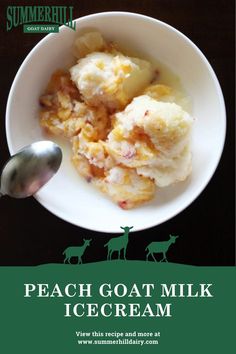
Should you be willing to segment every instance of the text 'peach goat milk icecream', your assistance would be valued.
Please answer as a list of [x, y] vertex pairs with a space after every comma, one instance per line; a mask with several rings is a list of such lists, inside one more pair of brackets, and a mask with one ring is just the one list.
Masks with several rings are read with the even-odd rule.
[[77, 58], [77, 63], [68, 70], [57, 70], [53, 74], [44, 93], [40, 98], [40, 124], [50, 134], [63, 136], [70, 140], [72, 148], [72, 161], [79, 174], [102, 191], [123, 209], [131, 209], [151, 200], [156, 195], [156, 190], [184, 180], [191, 174], [191, 153], [190, 144], [193, 119], [181, 106], [178, 99], [179, 94], [174, 88], [160, 82], [154, 66], [151, 62], [122, 54], [114, 44], [105, 41], [99, 32], [89, 32], [77, 38], [74, 44], [74, 53]]

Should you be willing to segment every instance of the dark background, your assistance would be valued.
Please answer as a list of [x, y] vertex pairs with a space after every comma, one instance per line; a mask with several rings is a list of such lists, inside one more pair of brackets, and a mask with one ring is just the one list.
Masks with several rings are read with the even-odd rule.
[[[1, 0], [0, 33], [1, 98], [0, 105], [1, 114], [0, 137], [0, 168], [9, 157], [5, 133], [4, 121], [7, 97], [15, 75], [25, 57], [35, 45], [45, 35], [23, 34], [21, 26], [6, 33], [6, 7], [12, 5], [61, 5], [74, 6], [74, 18], [102, 11], [125, 11], [136, 12], [157, 18], [175, 27], [189, 37], [203, 52], [216, 72], [224, 94], [227, 112], [227, 134], [224, 152], [217, 171], [205, 190], [195, 202], [180, 214], [171, 220], [161, 225], [142, 232], [132, 233], [130, 237], [135, 240], [135, 248], [127, 246], [127, 259], [145, 259], [144, 249], [151, 241], [166, 240], [171, 233], [180, 236], [175, 245], [170, 248], [168, 254], [169, 261], [183, 264], [226, 266], [234, 265], [235, 256], [234, 215], [235, 180], [234, 159], [234, 115], [235, 101], [234, 80], [235, 76], [234, 61], [234, 1], [216, 0], [118, 0], [109, 1], [105, 0], [49, 1], [9, 1]], [[85, 254], [85, 262], [104, 260], [106, 256], [106, 250], [103, 246], [113, 235], [89, 231], [69, 224], [52, 215], [33, 198], [22, 200], [16, 200], [5, 197], [0, 200], [0, 265], [33, 265], [63, 261], [62, 251], [69, 246], [82, 244], [82, 239], [88, 237], [93, 239], [89, 252]]]

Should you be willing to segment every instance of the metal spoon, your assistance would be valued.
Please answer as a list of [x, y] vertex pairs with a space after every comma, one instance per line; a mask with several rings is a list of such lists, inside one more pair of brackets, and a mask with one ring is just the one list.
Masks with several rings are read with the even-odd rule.
[[22, 149], [15, 155], [11, 157], [5, 165], [2, 171], [1, 178], [0, 197], [4, 195], [8, 195], [15, 198], [25, 198], [31, 196], [37, 192], [43, 185], [49, 181], [59, 168], [62, 160], [62, 152], [59, 146], [50, 141], [38, 141]]

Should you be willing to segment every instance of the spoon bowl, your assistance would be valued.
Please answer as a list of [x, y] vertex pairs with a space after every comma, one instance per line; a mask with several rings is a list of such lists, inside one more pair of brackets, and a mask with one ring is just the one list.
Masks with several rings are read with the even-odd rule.
[[1, 184], [0, 191], [1, 195], [8, 195], [15, 198], [25, 198], [33, 195], [45, 184], [49, 181], [58, 170], [61, 164], [62, 158], [62, 152], [59, 146], [50, 141], [39, 141], [27, 146], [11, 157], [5, 165], [2, 171], [1, 178]]

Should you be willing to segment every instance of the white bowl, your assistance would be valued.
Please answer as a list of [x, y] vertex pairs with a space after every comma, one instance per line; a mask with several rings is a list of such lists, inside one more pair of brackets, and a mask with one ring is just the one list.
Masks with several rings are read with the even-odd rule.
[[[192, 203], [197, 196], [202, 192], [211, 178], [219, 162], [225, 140], [226, 120], [224, 101], [221, 89], [215, 74], [209, 63], [200, 50], [184, 35], [172, 27], [158, 20], [138, 14], [123, 12], [108, 12], [86, 16], [76, 20], [77, 31], [94, 28], [98, 29], [107, 38], [122, 44], [142, 53], [144, 57], [153, 57], [165, 64], [180, 77], [184, 88], [191, 98], [193, 106], [193, 115], [196, 119], [193, 130], [193, 169], [191, 177], [186, 181], [158, 191], [156, 199], [152, 202], [133, 210], [125, 211], [120, 208], [93, 187], [85, 182], [76, 172], [70, 161], [70, 146], [64, 146], [64, 156], [62, 165], [57, 175], [37, 193], [36, 198], [40, 203], [55, 215], [73, 224], [96, 231], [115, 233], [120, 231], [120, 225], [134, 226], [133, 231], [145, 229], [162, 223], [175, 216]], [[35, 141], [45, 139], [38, 121], [38, 98], [43, 91], [53, 71], [72, 63], [71, 46], [77, 34], [63, 25], [58, 33], [48, 35], [39, 42], [29, 54], [21, 66], [14, 80], [8, 99], [6, 115], [6, 130], [9, 149], [11, 154], [16, 153], [22, 147]]]

